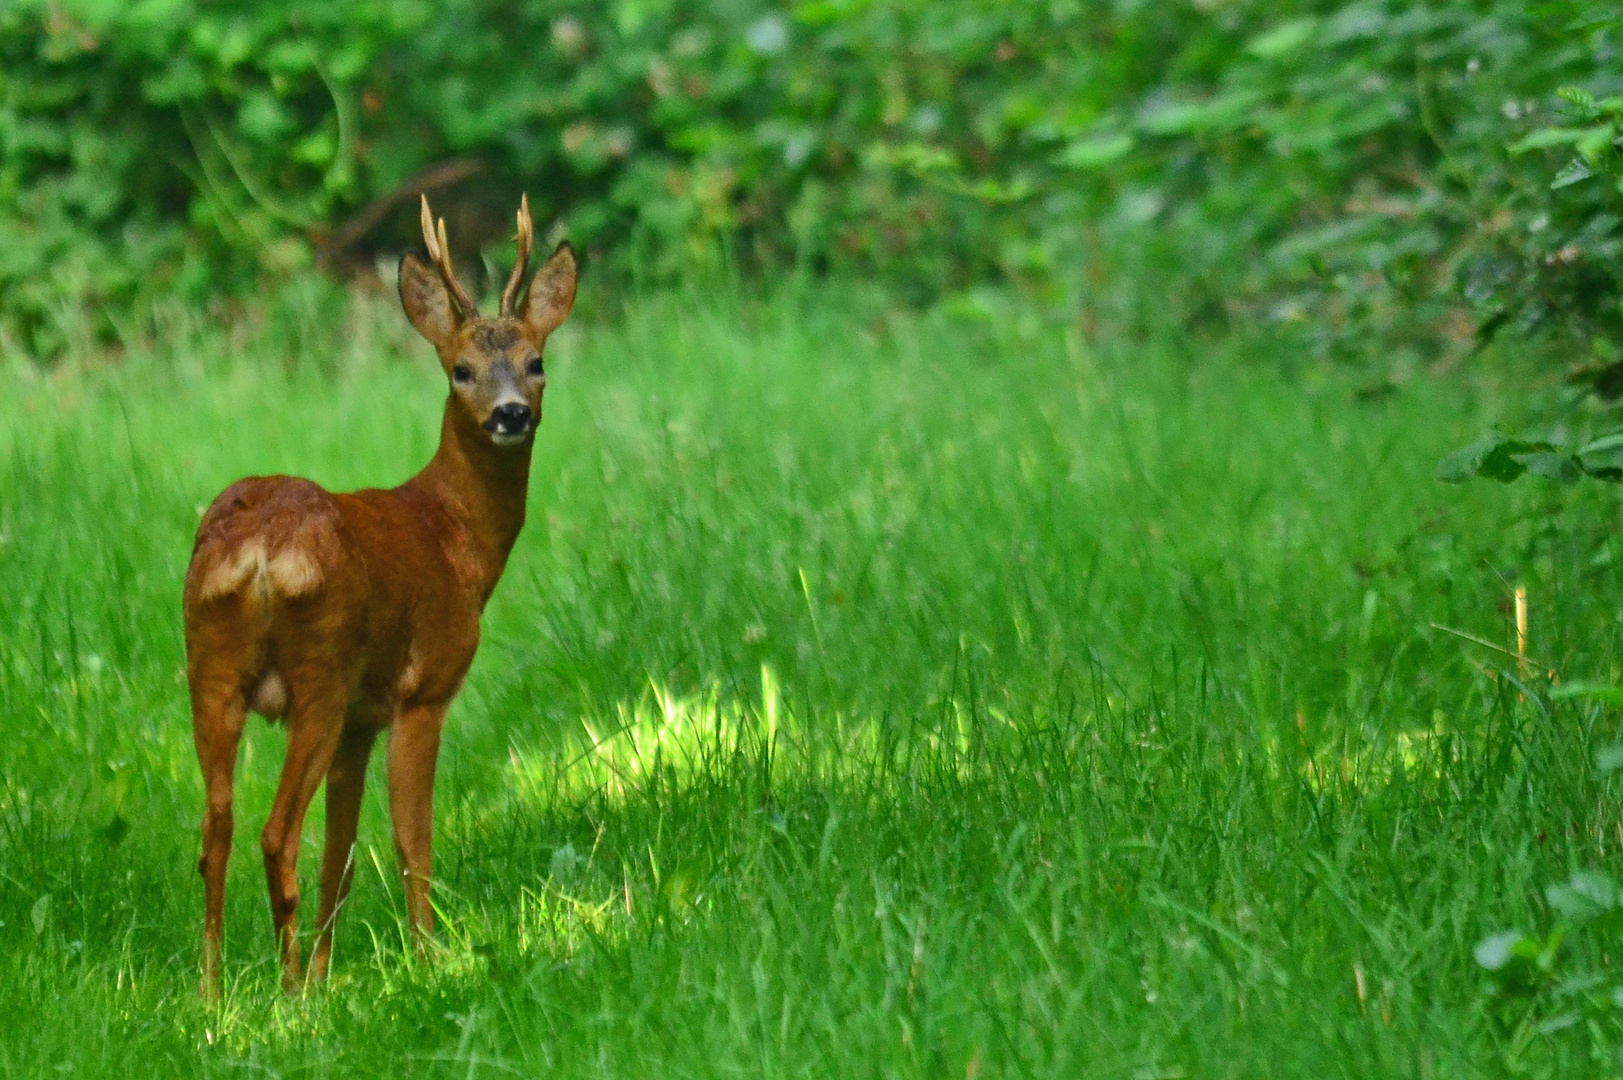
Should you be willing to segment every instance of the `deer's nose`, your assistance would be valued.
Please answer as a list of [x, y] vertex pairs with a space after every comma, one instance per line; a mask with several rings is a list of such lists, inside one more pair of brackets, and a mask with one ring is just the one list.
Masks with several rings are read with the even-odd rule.
[[533, 414], [529, 406], [524, 403], [508, 403], [497, 406], [483, 426], [489, 431], [498, 434], [523, 434], [528, 430]]

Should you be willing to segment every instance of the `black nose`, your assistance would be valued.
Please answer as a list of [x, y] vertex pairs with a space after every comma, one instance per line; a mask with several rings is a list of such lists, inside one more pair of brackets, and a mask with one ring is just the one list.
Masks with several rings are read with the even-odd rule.
[[508, 434], [522, 433], [528, 430], [533, 412], [527, 404], [519, 403], [506, 403], [494, 409], [483, 426], [492, 433]]

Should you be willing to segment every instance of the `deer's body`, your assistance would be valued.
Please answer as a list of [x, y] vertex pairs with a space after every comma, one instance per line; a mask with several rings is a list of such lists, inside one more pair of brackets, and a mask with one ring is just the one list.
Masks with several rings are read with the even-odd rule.
[[[333, 679], [347, 690], [352, 722], [384, 727], [401, 708], [443, 703], [453, 696], [477, 649], [480, 616], [523, 524], [530, 450], [501, 450], [487, 445], [443, 449], [423, 472], [397, 489], [334, 494], [305, 479], [283, 476], [245, 478], [226, 489], [203, 516], [186, 582], [185, 605], [201, 616], [188, 622], [189, 632], [212, 635], [189, 649], [200, 665], [232, 670], [251, 710], [281, 720], [289, 710], [288, 687]], [[464, 440], [448, 429], [443, 440], [454, 446]], [[481, 469], [467, 458], [485, 457]]]
[[480, 618], [523, 523], [534, 430], [545, 380], [539, 364], [545, 337], [567, 313], [574, 296], [574, 257], [563, 247], [539, 273], [522, 307], [516, 298], [528, 246], [528, 207], [520, 215], [520, 260], [503, 300], [503, 318], [480, 320], [441, 257], [445, 240], [426, 227], [440, 282], [410, 256], [402, 264], [402, 298], [415, 326], [435, 343], [452, 382], [436, 456], [420, 473], [396, 489], [334, 494], [303, 478], [250, 477], [228, 487], [200, 522], [183, 598], [194, 735], [207, 791], [200, 868], [206, 882], [202, 993], [218, 995], [225, 869], [232, 835], [232, 776], [247, 711], [286, 721], [289, 743], [279, 787], [261, 840], [286, 988], [299, 981], [297, 856], [305, 811], [322, 779], [327, 781], [327, 819], [314, 975], [325, 976], [337, 912], [348, 887], [366, 763], [378, 732], [388, 729], [390, 805], [410, 921], [420, 944], [430, 932], [432, 790], [441, 726], [477, 650]]

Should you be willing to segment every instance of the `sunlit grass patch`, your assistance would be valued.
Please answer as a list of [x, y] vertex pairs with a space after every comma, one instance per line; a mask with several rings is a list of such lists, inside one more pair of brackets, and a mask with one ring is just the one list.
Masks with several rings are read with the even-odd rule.
[[726, 757], [744, 755], [762, 760], [770, 770], [781, 760], [777, 753], [780, 726], [793, 739], [793, 714], [783, 701], [771, 667], [761, 667], [761, 699], [743, 702], [726, 694], [717, 682], [687, 695], [652, 683], [642, 696], [629, 703], [616, 703], [606, 715], [579, 718], [579, 731], [584, 747], [560, 768], [555, 755], [539, 757], [512, 747], [510, 753], [514, 786], [522, 798], [579, 799], [590, 793], [621, 797], [650, 774], [668, 769], [679, 779], [717, 765]]

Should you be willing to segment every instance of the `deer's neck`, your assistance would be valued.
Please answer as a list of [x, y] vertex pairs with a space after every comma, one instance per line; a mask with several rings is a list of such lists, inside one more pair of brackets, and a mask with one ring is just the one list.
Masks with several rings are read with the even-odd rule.
[[446, 405], [439, 448], [427, 467], [400, 489], [402, 495], [421, 503], [443, 529], [438, 539], [465, 584], [483, 606], [499, 580], [512, 547], [524, 523], [533, 438], [518, 446], [499, 447], [450, 399]]

